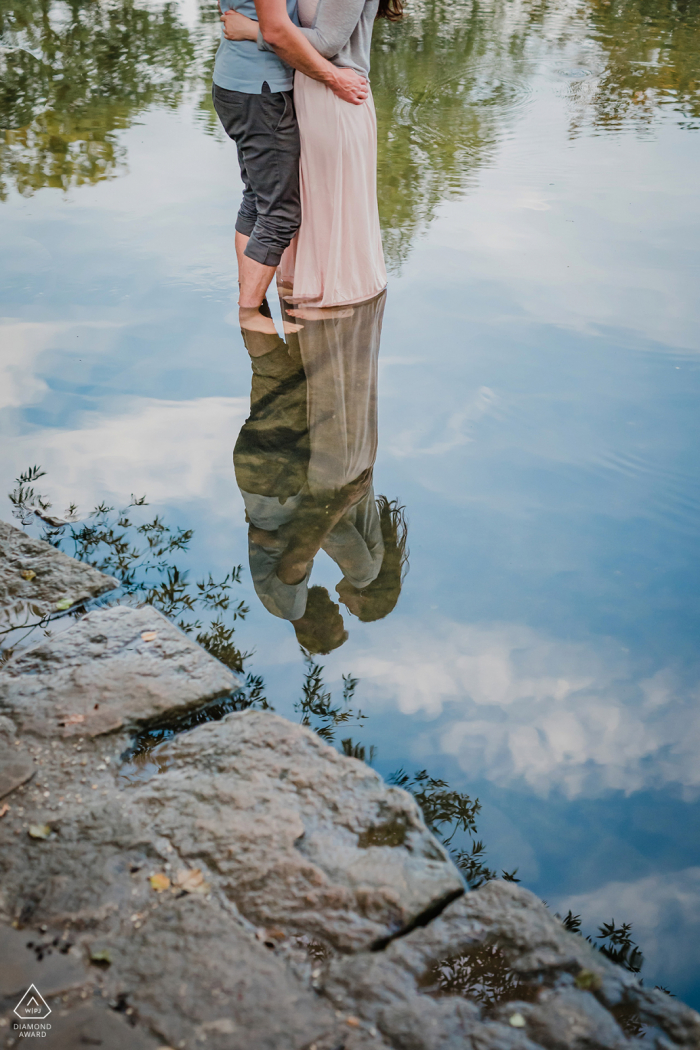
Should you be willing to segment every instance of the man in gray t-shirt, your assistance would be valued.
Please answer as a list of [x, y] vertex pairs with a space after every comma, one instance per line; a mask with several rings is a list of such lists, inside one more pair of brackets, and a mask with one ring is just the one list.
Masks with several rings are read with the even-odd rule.
[[[361, 104], [367, 96], [367, 82], [351, 69], [339, 69], [321, 56], [299, 31], [295, 0], [220, 0], [223, 26], [222, 38], [215, 62], [212, 93], [215, 109], [227, 134], [236, 142], [244, 192], [235, 227], [240, 289], [239, 299], [241, 327], [266, 332], [273, 323], [259, 311], [283, 252], [297, 232], [301, 219], [299, 192], [299, 134], [293, 102], [293, 67], [327, 84], [336, 95], [350, 103]], [[276, 50], [260, 50], [254, 41], [227, 39], [227, 17], [235, 17], [235, 11], [271, 26], [267, 37]]]

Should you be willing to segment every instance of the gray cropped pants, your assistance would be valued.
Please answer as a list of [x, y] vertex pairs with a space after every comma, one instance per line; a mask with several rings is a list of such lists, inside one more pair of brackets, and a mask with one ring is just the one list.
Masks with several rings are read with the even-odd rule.
[[252, 94], [224, 89], [214, 84], [212, 94], [215, 109], [226, 133], [236, 143], [244, 192], [234, 229], [250, 238], [244, 254], [264, 265], [277, 266], [284, 251], [298, 230], [301, 219], [299, 184], [299, 131], [291, 92], [267, 92]]

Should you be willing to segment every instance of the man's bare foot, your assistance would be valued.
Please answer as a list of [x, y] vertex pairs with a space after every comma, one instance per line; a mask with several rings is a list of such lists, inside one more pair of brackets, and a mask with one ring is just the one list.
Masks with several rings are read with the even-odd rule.
[[279, 336], [272, 318], [263, 315], [258, 307], [251, 308], [243, 307], [239, 307], [239, 322], [241, 329], [248, 331], [253, 331], [265, 334]]

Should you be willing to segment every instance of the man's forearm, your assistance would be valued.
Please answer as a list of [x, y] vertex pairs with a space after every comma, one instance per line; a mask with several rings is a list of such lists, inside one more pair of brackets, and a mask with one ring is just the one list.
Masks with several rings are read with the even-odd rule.
[[283, 61], [311, 78], [329, 85], [337, 78], [337, 68], [321, 56], [295, 25], [289, 24], [280, 26], [274, 25], [266, 30], [261, 19], [261, 31], [266, 42]]
[[352, 69], [336, 67], [320, 55], [299, 29], [290, 20], [286, 6], [286, 0], [255, 0], [256, 10], [261, 33], [265, 42], [283, 61], [304, 74], [325, 84], [341, 100], [356, 105], [362, 105], [369, 96], [369, 88], [367, 81]]

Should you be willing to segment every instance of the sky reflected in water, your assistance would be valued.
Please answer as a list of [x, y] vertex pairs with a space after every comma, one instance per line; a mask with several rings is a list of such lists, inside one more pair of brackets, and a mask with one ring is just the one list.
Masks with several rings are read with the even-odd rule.
[[[700, 685], [698, 648], [698, 280], [700, 121], [700, 14], [697, 5], [643, 0], [558, 4], [493, 1], [482, 5], [424, 0], [400, 28], [382, 24], [375, 39], [373, 80], [379, 123], [379, 198], [390, 276], [379, 354], [378, 441], [373, 490], [406, 505], [410, 566], [395, 610], [370, 624], [344, 613], [348, 641], [323, 659], [327, 684], [342, 690], [342, 673], [360, 678], [355, 699], [369, 717], [352, 735], [375, 748], [379, 772], [424, 768], [483, 801], [479, 825], [491, 866], [512, 871], [553, 907], [581, 912], [587, 932], [609, 918], [630, 922], [646, 956], [644, 976], [700, 1007]], [[233, 227], [240, 191], [234, 151], [214, 121], [207, 83], [218, 27], [215, 5], [0, 0], [3, 142], [0, 138], [1, 480], [7, 492], [19, 470], [40, 462], [56, 509], [73, 500], [85, 511], [103, 498], [120, 505], [143, 492], [169, 522], [196, 529], [188, 565], [198, 574], [244, 564], [241, 592], [251, 610], [236, 632], [277, 711], [292, 716], [305, 669], [293, 629], [258, 602], [248, 568], [248, 526], [231, 459], [238, 433], [250, 410], [251, 367], [237, 324]], [[336, 562], [320, 552], [310, 581], [334, 593], [342, 574]]]

